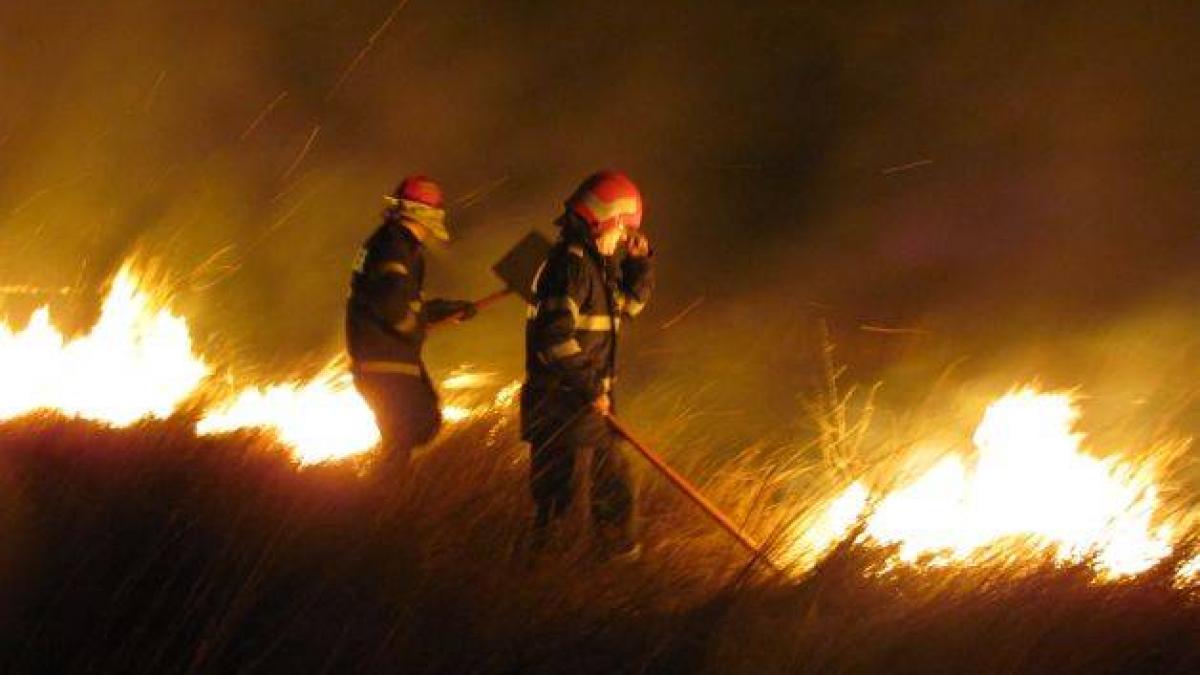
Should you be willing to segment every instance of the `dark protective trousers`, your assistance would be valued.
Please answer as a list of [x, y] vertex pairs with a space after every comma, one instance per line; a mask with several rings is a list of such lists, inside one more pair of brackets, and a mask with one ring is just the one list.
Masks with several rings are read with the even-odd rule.
[[385, 473], [406, 474], [413, 449], [431, 440], [439, 430], [442, 421], [438, 397], [427, 374], [419, 378], [404, 374], [382, 373], [354, 373], [355, 386], [373, 411], [381, 437], [381, 467]]
[[636, 534], [633, 490], [630, 467], [605, 419], [580, 397], [566, 390], [537, 387], [527, 383], [521, 391], [521, 415], [522, 437], [531, 443], [530, 487], [536, 510], [534, 524], [534, 547], [545, 544], [548, 526], [569, 510], [576, 491], [574, 479], [577, 462], [591, 448], [592, 454], [589, 495], [593, 527], [603, 546], [621, 550], [634, 542]]
[[574, 480], [576, 465], [590, 448], [591, 455], [589, 495], [592, 524], [601, 545], [613, 549], [623, 549], [634, 543], [634, 503], [630, 467], [612, 433], [608, 431], [602, 419], [575, 420], [592, 429], [589, 434], [581, 434], [577, 428], [542, 443], [531, 445], [531, 490], [536, 508], [534, 527], [534, 546], [541, 546], [546, 540], [548, 526], [567, 512], [571, 506], [577, 487]]

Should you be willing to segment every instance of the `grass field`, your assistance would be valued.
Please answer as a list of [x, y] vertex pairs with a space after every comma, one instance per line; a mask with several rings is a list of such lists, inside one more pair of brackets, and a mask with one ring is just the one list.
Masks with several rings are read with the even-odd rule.
[[[1085, 565], [921, 570], [902, 568], [876, 573], [887, 552], [843, 544], [810, 571], [783, 578], [748, 565], [743, 553], [660, 480], [643, 474], [640, 500], [646, 552], [638, 563], [598, 563], [579, 532], [563, 531], [559, 550], [531, 559], [523, 545], [531, 506], [525, 490], [527, 463], [505, 412], [494, 412], [460, 426], [417, 459], [415, 481], [404, 489], [375, 483], [352, 464], [296, 469], [272, 441], [249, 434], [196, 439], [185, 420], [146, 423], [119, 431], [55, 417], [27, 417], [0, 425], [0, 615], [4, 672], [27, 672], [783, 673], [1200, 673], [1200, 598], [1173, 585], [1175, 563], [1194, 554], [1194, 547], [1133, 580], [1099, 584]], [[710, 497], [768, 541], [788, 508], [768, 486], [772, 479], [748, 459], [713, 473], [704, 485]]]

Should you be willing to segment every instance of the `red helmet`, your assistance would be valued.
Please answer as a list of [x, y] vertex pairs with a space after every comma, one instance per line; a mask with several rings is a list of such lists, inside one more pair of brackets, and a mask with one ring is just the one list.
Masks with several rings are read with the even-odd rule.
[[405, 221], [414, 222], [422, 226], [437, 239], [448, 241], [450, 237], [445, 224], [444, 198], [440, 186], [425, 175], [412, 175], [403, 179], [392, 195], [386, 198], [390, 205], [388, 212]]
[[394, 199], [411, 201], [435, 208], [443, 208], [443, 193], [441, 187], [426, 175], [411, 175], [403, 179], [392, 195]]
[[604, 170], [588, 176], [566, 202], [567, 209], [582, 217], [593, 232], [603, 232], [622, 224], [631, 229], [639, 229], [643, 211], [641, 195], [636, 185], [624, 174], [616, 171]]

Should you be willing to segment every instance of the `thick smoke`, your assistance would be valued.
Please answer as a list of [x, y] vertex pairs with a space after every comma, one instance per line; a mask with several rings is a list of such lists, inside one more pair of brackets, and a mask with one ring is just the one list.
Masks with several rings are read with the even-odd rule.
[[[182, 283], [181, 301], [201, 337], [268, 375], [337, 349], [348, 261], [377, 220], [381, 196], [407, 171], [426, 171], [448, 186], [458, 243], [435, 256], [430, 289], [458, 297], [492, 291], [489, 263], [530, 227], [546, 227], [577, 180], [598, 166], [622, 167], [645, 188], [648, 231], [658, 244], [662, 291], [625, 346], [626, 387], [637, 416], [720, 421], [744, 440], [799, 416], [797, 395], [813, 382], [818, 318], [826, 319], [855, 380], [885, 379], [901, 401], [957, 361], [962, 372], [1002, 387], [1034, 373], [1056, 384], [1175, 397], [1196, 367], [1199, 149], [1200, 63], [1193, 50], [1198, 11], [1182, 3], [976, 3], [636, 2], [328, 1], [166, 3], [131, 0], [119, 2], [7, 2], [0, 6], [0, 282], [93, 289], [133, 250], [160, 257]], [[514, 374], [520, 370], [522, 308], [513, 303], [434, 341], [429, 358], [440, 368], [467, 361]], [[94, 302], [82, 291], [72, 303], [82, 323]], [[20, 313], [30, 301], [7, 298], [3, 310]], [[1184, 429], [1196, 429], [1195, 404], [1182, 415]]]

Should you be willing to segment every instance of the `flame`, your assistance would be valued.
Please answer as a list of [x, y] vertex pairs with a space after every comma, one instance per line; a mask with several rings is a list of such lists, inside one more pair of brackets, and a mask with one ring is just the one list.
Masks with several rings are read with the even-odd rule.
[[867, 506], [870, 495], [865, 486], [857, 482], [852, 484], [837, 497], [830, 504], [816, 519], [798, 523], [795, 529], [797, 542], [793, 545], [794, 561], [802, 567], [810, 567], [817, 562], [821, 555], [846, 537]]
[[[167, 418], [200, 388], [212, 370], [194, 351], [187, 321], [165, 308], [166, 288], [152, 290], [146, 278], [135, 273], [132, 262], [125, 263], [112, 280], [96, 325], [85, 335], [69, 340], [53, 325], [48, 307], [39, 308], [21, 331], [0, 321], [0, 422], [42, 409], [122, 427], [147, 418]], [[380, 441], [373, 413], [353, 386], [351, 375], [336, 360], [311, 379], [256, 386], [236, 385], [232, 395], [207, 409], [196, 426], [197, 434], [208, 435], [247, 429], [266, 430], [289, 449], [301, 465], [338, 460], [369, 451]], [[442, 412], [447, 424], [458, 424], [494, 407], [480, 392], [493, 385], [497, 376], [464, 366], [454, 370], [442, 385], [450, 397]]]
[[[1010, 393], [988, 407], [973, 437], [974, 455], [948, 455], [909, 485], [874, 497], [863, 483], [852, 484], [793, 538], [799, 558], [810, 561], [844, 537], [861, 520], [866, 539], [897, 546], [896, 563], [953, 564], [985, 556], [1014, 556], [1026, 551], [1053, 551], [1060, 561], [1086, 560], [1109, 578], [1142, 572], [1171, 553], [1173, 528], [1169, 523], [1154, 523], [1159, 494], [1150, 468], [1084, 453], [1084, 436], [1074, 430], [1080, 413], [1070, 394], [1038, 392], [1027, 388]], [[84, 335], [68, 339], [53, 325], [48, 307], [39, 308], [21, 331], [0, 320], [0, 422], [38, 410], [50, 410], [115, 426], [126, 426], [143, 419], [168, 417], [200, 388], [212, 369], [194, 350], [187, 322], [165, 307], [166, 291], [152, 291], [128, 262], [114, 276], [95, 325]], [[346, 458], [372, 450], [380, 440], [374, 417], [343, 366], [335, 361], [313, 378], [258, 387], [234, 386], [235, 394], [206, 410], [195, 429], [203, 435], [246, 429], [267, 430], [304, 465]], [[495, 390], [497, 375], [463, 366], [455, 370], [440, 385], [447, 397], [442, 411], [448, 426], [516, 405], [519, 381]], [[1199, 555], [1179, 568], [1179, 583], [1200, 583]]]
[[444, 421], [451, 424], [460, 423], [470, 418], [475, 412], [470, 408], [454, 405], [445, 405], [441, 410]]
[[463, 365], [451, 372], [441, 383], [441, 390], [446, 391], [477, 390], [493, 383], [497, 377], [495, 373], [485, 372], [476, 372], [470, 365]]
[[[197, 425], [197, 434], [208, 435], [244, 430], [266, 430], [291, 451], [302, 466], [340, 460], [371, 451], [381, 439], [372, 411], [353, 385], [352, 378], [340, 361], [334, 361], [312, 380], [246, 388], [209, 410]], [[478, 404], [477, 397], [466, 392], [473, 387], [481, 388], [494, 379], [490, 374], [473, 374], [464, 366], [450, 375], [451, 387], [443, 381], [442, 388], [452, 390], [451, 400], [442, 407], [443, 420], [450, 425], [461, 423], [493, 407], [488, 404]]]
[[[846, 503], [861, 506], [853, 518], [866, 517], [864, 536], [879, 543], [898, 545], [898, 560], [908, 563], [947, 564], [989, 555], [1017, 556], [1023, 547], [1011, 545], [1019, 539], [1028, 542], [1027, 551], [1052, 550], [1060, 561], [1088, 561], [1105, 577], [1112, 578], [1141, 573], [1172, 552], [1170, 525], [1153, 525], [1159, 495], [1150, 473], [1115, 459], [1099, 459], [1080, 450], [1084, 436], [1074, 431], [1079, 411], [1069, 393], [1041, 393], [1028, 387], [1008, 394], [989, 406], [972, 439], [977, 452], [973, 467], [962, 456], [948, 455], [909, 486], [883, 495], [868, 512], [865, 487], [855, 482], [826, 511], [840, 524], [846, 522]], [[812, 552], [814, 542], [800, 541], [800, 550]]]
[[1197, 556], [1181, 565], [1177, 573], [1177, 580], [1180, 585], [1200, 585], [1200, 553]]
[[50, 410], [119, 427], [128, 426], [141, 419], [167, 417], [194, 392], [210, 371], [209, 366], [194, 353], [187, 322], [169, 311], [143, 287], [129, 262], [114, 277], [95, 326], [86, 335], [68, 340], [53, 326], [47, 306], [36, 310], [25, 329], [18, 331], [0, 321], [0, 421], [38, 410]]
[[274, 434], [278, 441], [290, 449], [300, 464], [312, 464], [342, 459], [371, 450], [380, 438], [372, 411], [354, 387], [349, 373], [333, 364], [309, 381], [274, 384], [263, 387], [249, 387], [207, 412], [195, 429], [201, 436], [247, 429], [264, 429]]
[[439, 387], [446, 397], [441, 411], [444, 421], [451, 424], [459, 424], [499, 407], [508, 407], [511, 403], [502, 404], [501, 400], [507, 388], [503, 388], [493, 397], [489, 392], [495, 391], [495, 384], [498, 377], [496, 373], [476, 371], [472, 366], [465, 364], [454, 370], [442, 380]]

